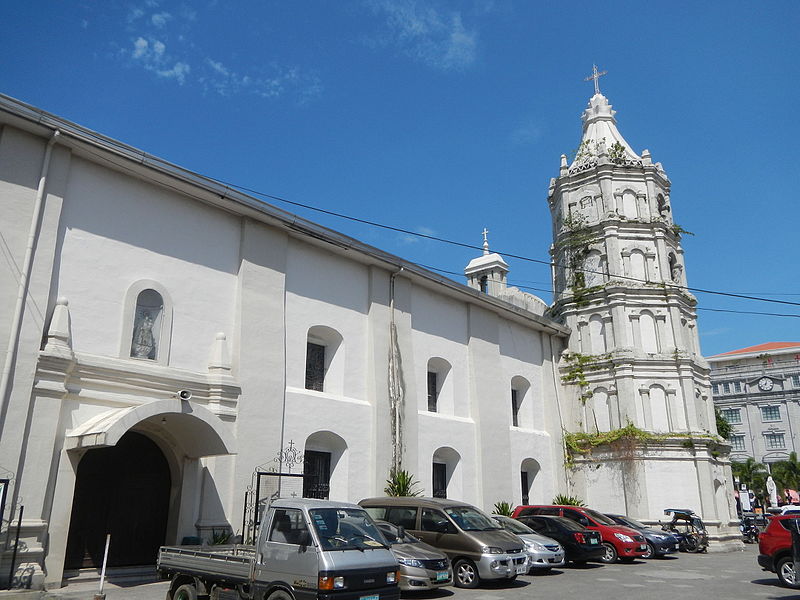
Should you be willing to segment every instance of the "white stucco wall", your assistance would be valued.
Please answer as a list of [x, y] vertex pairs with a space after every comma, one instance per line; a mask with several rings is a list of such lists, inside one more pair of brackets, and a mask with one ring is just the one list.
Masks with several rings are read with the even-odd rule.
[[72, 321], [73, 347], [76, 351], [108, 356], [119, 356], [120, 348], [130, 348], [130, 340], [122, 340], [124, 303], [129, 286], [142, 279], [155, 280], [165, 287], [172, 301], [173, 313], [169, 365], [203, 372], [207, 368], [209, 352], [216, 333], [222, 331], [232, 336], [239, 244], [239, 224], [237, 218], [160, 188], [75, 158], [70, 173], [68, 193], [61, 220], [61, 250], [58, 262], [57, 295], [69, 298]]

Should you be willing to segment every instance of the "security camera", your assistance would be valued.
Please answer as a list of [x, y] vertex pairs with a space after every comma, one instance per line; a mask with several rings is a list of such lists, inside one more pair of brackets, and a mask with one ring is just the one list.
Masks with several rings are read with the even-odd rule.
[[191, 391], [187, 390], [180, 390], [178, 393], [178, 397], [182, 400], [189, 400], [193, 397]]

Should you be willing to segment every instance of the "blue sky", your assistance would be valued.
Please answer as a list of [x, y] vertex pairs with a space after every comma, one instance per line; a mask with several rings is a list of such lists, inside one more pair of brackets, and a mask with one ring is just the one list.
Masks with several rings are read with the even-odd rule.
[[[204, 175], [318, 207], [478, 246], [485, 226], [493, 249], [547, 261], [552, 229], [545, 196], [550, 178], [558, 174], [559, 155], [572, 153], [580, 141], [580, 116], [594, 88], [584, 80], [595, 63], [609, 73], [599, 83], [616, 110], [619, 129], [637, 153], [647, 147], [671, 178], [674, 221], [696, 235], [683, 237], [690, 286], [800, 302], [796, 260], [800, 131], [795, 110], [800, 92], [800, 5], [796, 2], [542, 2], [515, 0], [192, 1], [32, 1], [3, 4], [4, 33], [0, 40], [0, 91]], [[705, 308], [800, 315], [800, 307], [698, 294], [702, 352], [708, 355], [769, 341], [800, 341], [799, 318], [713, 312]], [[476, 252], [276, 204], [422, 265], [459, 273]], [[508, 258], [511, 281], [550, 301], [550, 275], [547, 267]]]

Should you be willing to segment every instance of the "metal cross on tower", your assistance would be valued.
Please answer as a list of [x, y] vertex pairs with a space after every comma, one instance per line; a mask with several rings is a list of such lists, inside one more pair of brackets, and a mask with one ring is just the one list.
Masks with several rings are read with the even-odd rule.
[[599, 83], [598, 84], [599, 77], [604, 76], [602, 75], [608, 74], [606, 70], [598, 72], [597, 66], [593, 64], [593, 69], [592, 74], [584, 79], [585, 81], [594, 80], [595, 94], [600, 94]]

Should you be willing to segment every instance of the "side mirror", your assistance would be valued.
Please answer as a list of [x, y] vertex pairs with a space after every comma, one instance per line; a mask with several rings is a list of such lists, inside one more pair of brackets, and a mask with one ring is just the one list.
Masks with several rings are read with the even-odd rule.
[[310, 532], [308, 530], [304, 530], [298, 534], [297, 542], [303, 550], [307, 547], [312, 543]]
[[436, 523], [436, 531], [439, 533], [448, 533], [450, 529], [450, 527], [448, 521], [444, 520], [443, 520]]

